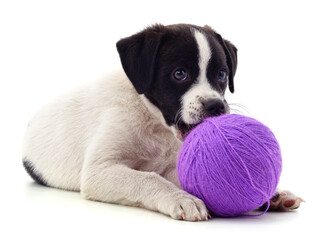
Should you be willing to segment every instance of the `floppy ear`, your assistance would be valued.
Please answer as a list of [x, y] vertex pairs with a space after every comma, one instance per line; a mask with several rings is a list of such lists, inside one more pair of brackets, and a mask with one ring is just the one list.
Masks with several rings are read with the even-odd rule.
[[234, 83], [233, 79], [236, 72], [237, 66], [237, 49], [232, 43], [227, 40], [224, 40], [221, 36], [221, 35], [217, 33], [216, 35], [217, 35], [218, 40], [222, 46], [225, 52], [227, 60], [227, 64], [229, 68], [230, 73], [229, 74], [229, 89], [231, 93], [234, 93]]
[[126, 38], [119, 40], [116, 45], [121, 60], [122, 66], [126, 74], [132, 83], [134, 87], [139, 94], [143, 94], [148, 90], [150, 86], [153, 81], [156, 57], [160, 44], [164, 29], [164, 26], [159, 24], [147, 28], [141, 32]]

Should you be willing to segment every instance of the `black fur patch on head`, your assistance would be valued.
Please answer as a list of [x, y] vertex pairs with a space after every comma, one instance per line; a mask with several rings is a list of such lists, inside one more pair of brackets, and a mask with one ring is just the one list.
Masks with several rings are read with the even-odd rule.
[[[168, 125], [174, 124], [176, 119], [176, 115], [181, 106], [181, 98], [191, 86], [197, 78], [199, 74], [199, 68], [198, 64], [199, 54], [198, 49], [196, 46], [196, 41], [189, 27], [185, 25], [175, 25], [168, 27], [162, 40], [162, 44], [159, 50], [159, 54], [157, 56], [153, 83], [147, 92], [145, 92], [145, 96], [155, 105], [160, 109]], [[188, 79], [183, 82], [176, 81], [173, 77], [173, 72], [179, 68], [185, 69], [188, 74]]]
[[38, 183], [45, 186], [48, 186], [47, 182], [44, 180], [41, 174], [37, 172], [34, 166], [27, 158], [23, 158], [23, 165], [28, 174], [32, 177], [32, 179], [36, 181]]

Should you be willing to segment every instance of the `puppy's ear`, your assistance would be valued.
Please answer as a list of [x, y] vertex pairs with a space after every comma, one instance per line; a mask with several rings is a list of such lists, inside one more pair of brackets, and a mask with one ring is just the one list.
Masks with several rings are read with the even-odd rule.
[[157, 54], [163, 34], [164, 30], [164, 26], [158, 24], [153, 26], [149, 27], [142, 31], [136, 34], [126, 38], [119, 40], [116, 45], [121, 60], [122, 66], [126, 74], [132, 83], [134, 87], [139, 94], [143, 94], [148, 90], [152, 82], [153, 82], [155, 66], [156, 58]]
[[222, 46], [225, 52], [227, 60], [227, 64], [229, 68], [230, 73], [229, 74], [229, 89], [231, 93], [234, 93], [234, 83], [233, 79], [236, 72], [237, 66], [237, 49], [232, 43], [227, 40], [223, 39], [220, 34], [217, 33], [216, 35], [218, 40]]

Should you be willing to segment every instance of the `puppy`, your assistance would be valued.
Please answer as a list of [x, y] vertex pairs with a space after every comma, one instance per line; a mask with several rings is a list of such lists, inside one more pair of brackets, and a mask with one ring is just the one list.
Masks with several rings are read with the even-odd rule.
[[[123, 69], [59, 98], [46, 106], [31, 120], [26, 132], [23, 148], [23, 163], [26, 170], [34, 180], [43, 185], [68, 190], [79, 191], [85, 199], [142, 207], [163, 213], [175, 219], [182, 219], [192, 221], [208, 219], [209, 214], [203, 202], [180, 188], [176, 168], [178, 152], [186, 134], [206, 117], [229, 113], [229, 108], [224, 96], [227, 86], [233, 94], [234, 88], [233, 81], [237, 66], [237, 50], [235, 46], [223, 38], [208, 26], [203, 27], [182, 24], [168, 26], [154, 25], [130, 37], [122, 39], [116, 44]], [[291, 194], [275, 196], [274, 201], [295, 200], [284, 209], [298, 208], [300, 200]]]

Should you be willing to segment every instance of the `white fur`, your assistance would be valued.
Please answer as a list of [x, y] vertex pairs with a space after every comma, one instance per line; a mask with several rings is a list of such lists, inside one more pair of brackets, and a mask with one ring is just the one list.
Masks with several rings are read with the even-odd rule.
[[171, 216], [176, 219], [199, 220], [207, 219], [208, 212], [202, 201], [180, 189], [176, 169], [176, 162], [181, 142], [175, 137], [170, 128], [166, 125], [161, 112], [142, 95], [138, 95], [130, 82], [122, 71], [83, 87], [69, 94], [65, 94], [43, 108], [31, 121], [26, 133], [23, 150], [23, 157], [31, 162], [36, 170], [50, 186], [69, 190], [80, 191], [84, 198], [95, 200], [143, 207], [161, 212]]
[[198, 63], [200, 71], [197, 79], [195, 84], [183, 95], [182, 100], [182, 111], [181, 113], [183, 121], [188, 124], [195, 124], [200, 122], [204, 117], [204, 110], [201, 101], [203, 99], [217, 98], [223, 100], [223, 96], [213, 89], [208, 81], [207, 74], [207, 70], [210, 59], [212, 55], [212, 50], [209, 45], [207, 38], [204, 34], [197, 30], [193, 30], [193, 34], [195, 38], [198, 47], [199, 55], [199, 61]]
[[207, 77], [207, 70], [208, 64], [212, 54], [212, 51], [210, 47], [207, 39], [205, 35], [199, 31], [198, 30], [194, 30], [194, 36], [197, 43], [199, 54], [199, 66], [200, 72], [198, 77], [198, 81], [199, 83], [203, 83], [203, 82], [208, 84]]

